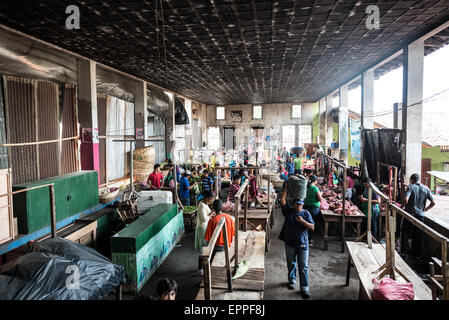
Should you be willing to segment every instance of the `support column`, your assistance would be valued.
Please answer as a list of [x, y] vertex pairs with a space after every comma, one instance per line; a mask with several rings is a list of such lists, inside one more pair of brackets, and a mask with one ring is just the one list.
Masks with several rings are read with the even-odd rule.
[[404, 49], [403, 58], [403, 99], [402, 122], [402, 127], [404, 131], [403, 140], [403, 146], [405, 146], [402, 153], [403, 157], [403, 168], [402, 172], [405, 173], [404, 181], [408, 181], [408, 178], [414, 173], [421, 174], [422, 148], [422, 124], [423, 106], [422, 102], [423, 98], [423, 81], [424, 59], [424, 41], [419, 41], [408, 46]]
[[326, 107], [326, 99], [324, 98], [319, 101], [319, 144], [323, 146], [326, 145], [326, 134], [327, 126]]
[[327, 121], [326, 136], [325, 142], [326, 144], [326, 148], [330, 148], [331, 144], [333, 140], [333, 121], [331, 116], [331, 112], [333, 108], [333, 94], [331, 94], [326, 97], [326, 117]]
[[393, 128], [398, 129], [402, 129], [402, 103], [395, 103], [393, 106], [393, 113], [394, 119]]
[[[135, 131], [136, 145], [136, 149], [143, 148], [146, 146], [145, 139], [147, 139], [148, 134], [147, 133], [147, 82], [137, 82], [135, 88], [135, 98], [134, 109]], [[140, 131], [142, 135], [140, 140], [138, 136], [138, 131]]]
[[374, 129], [374, 121], [373, 117], [374, 109], [374, 71], [369, 70], [363, 73], [361, 78], [362, 80], [361, 91], [362, 95], [361, 116], [361, 124], [364, 129]]
[[344, 161], [345, 164], [348, 165], [348, 111], [349, 113], [348, 107], [349, 103], [348, 94], [348, 85], [345, 85], [339, 88], [339, 95], [340, 103], [338, 120], [339, 118], [339, 143], [340, 155], [339, 159]]
[[98, 125], [97, 112], [96, 70], [96, 63], [89, 60], [78, 60], [78, 117], [80, 125], [81, 145], [80, 149], [81, 161], [81, 170], [96, 170], [98, 173], [98, 182], [100, 185], [99, 154]]

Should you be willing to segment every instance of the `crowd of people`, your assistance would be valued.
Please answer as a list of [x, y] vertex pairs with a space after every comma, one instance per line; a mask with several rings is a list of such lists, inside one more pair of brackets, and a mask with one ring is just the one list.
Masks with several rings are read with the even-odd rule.
[[[324, 200], [318, 185], [318, 179], [313, 170], [303, 167], [303, 154], [291, 155], [284, 147], [280, 155], [278, 171], [284, 182], [281, 193], [280, 202], [282, 213], [285, 219], [279, 237], [284, 243], [287, 268], [288, 289], [292, 290], [296, 288], [297, 275], [299, 275], [299, 292], [304, 299], [310, 298], [308, 275], [309, 245], [314, 245], [311, 233], [319, 226], [322, 219], [321, 212], [321, 204]], [[179, 197], [182, 205], [191, 205], [191, 190], [196, 188], [195, 197], [200, 193], [197, 215], [194, 246], [199, 255], [197, 271], [198, 276], [203, 276], [204, 273], [200, 258], [203, 247], [207, 246], [220, 219], [224, 218], [226, 222], [226, 228], [229, 243], [225, 244], [222, 230], [214, 247], [213, 254], [224, 250], [225, 245], [230, 246], [236, 231], [233, 217], [222, 211], [223, 203], [214, 193], [216, 180], [214, 176], [214, 171], [210, 171], [208, 165], [200, 165], [192, 172], [186, 169], [182, 175], [176, 165], [177, 180], [179, 184]], [[345, 184], [346, 192], [344, 196], [358, 206], [364, 214], [368, 216], [369, 194], [370, 189], [372, 201], [371, 220], [372, 234], [379, 242], [381, 237], [378, 228], [381, 199], [370, 187], [371, 179], [367, 177], [362, 179], [352, 171], [348, 170], [345, 182], [336, 169], [327, 182], [339, 187]], [[426, 186], [420, 183], [420, 178], [419, 174], [413, 174], [410, 178], [405, 197], [403, 209], [422, 222], [426, 211], [430, 210], [435, 204], [432, 194]], [[422, 232], [406, 219], [402, 224], [401, 231], [401, 255], [409, 254], [420, 257], [422, 238]], [[235, 203], [235, 197], [246, 179], [250, 185], [250, 195], [257, 196], [257, 187], [253, 173], [247, 170], [230, 170], [231, 181], [225, 205]], [[165, 179], [160, 171], [160, 167], [157, 163], [148, 178], [148, 185], [150, 189], [157, 190], [164, 186], [173, 187], [173, 165], [169, 160], [168, 165], [169, 170]], [[287, 199], [289, 175], [302, 174], [307, 180], [307, 187], [305, 199]], [[170, 299], [176, 296], [177, 284], [171, 280], [162, 279], [157, 291], [156, 299]], [[365, 220], [362, 228], [366, 228], [367, 224]], [[412, 240], [411, 249], [408, 240]], [[427, 200], [431, 203], [426, 206]], [[250, 197], [250, 202], [255, 199]]]

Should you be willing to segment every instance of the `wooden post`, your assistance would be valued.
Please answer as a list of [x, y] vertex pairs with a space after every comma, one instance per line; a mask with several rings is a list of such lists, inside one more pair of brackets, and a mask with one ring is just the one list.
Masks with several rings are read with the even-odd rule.
[[443, 240], [442, 243], [442, 251], [441, 255], [442, 263], [443, 286], [444, 291], [443, 292], [443, 299], [445, 300], [449, 300], [449, 277], [448, 262], [447, 257], [448, 245], [447, 241]]
[[208, 257], [202, 257], [203, 262], [204, 278], [204, 296], [205, 300], [211, 300], [211, 290], [212, 292], [211, 283], [211, 273], [209, 259]]
[[56, 233], [57, 235], [56, 228], [56, 216], [55, 201], [54, 184], [51, 184], [49, 187], [50, 203], [51, 223], [51, 236], [52, 238], [56, 238]]
[[174, 199], [174, 203], [176, 203], [177, 204], [179, 199], [178, 195], [177, 186], [177, 176], [176, 163], [177, 162], [173, 161], [173, 169], [174, 187], [174, 193], [173, 191]]
[[[435, 267], [433, 262], [429, 262], [429, 269], [430, 277], [433, 278], [435, 277]], [[431, 286], [432, 294], [432, 300], [436, 300], [437, 298], [437, 289], [436, 287], [432, 282]]]
[[246, 198], [245, 202], [244, 219], [244, 230], [246, 233], [247, 229], [247, 215], [249, 199], [249, 183], [246, 187], [245, 194], [245, 198]]
[[394, 169], [394, 180], [393, 199], [390, 200], [395, 201], [397, 201], [397, 195], [398, 183], [397, 178], [398, 180], [398, 169], [396, 166]]
[[[220, 192], [218, 180], [219, 181], [218, 177], [219, 171], [220, 170], [218, 170], [214, 168], [215, 185], [216, 193], [216, 199], [219, 199], [219, 194]], [[232, 184], [232, 179], [231, 182]]]
[[270, 207], [271, 201], [271, 171], [268, 177], [268, 205], [267, 203], [268, 207], [268, 212], [270, 212], [271, 205]]
[[372, 189], [373, 188], [369, 187], [368, 192], [368, 207], [367, 226], [367, 238], [368, 248], [372, 249], [372, 243], [371, 224], [372, 206]]
[[232, 281], [231, 270], [229, 252], [228, 241], [228, 237], [226, 225], [226, 222], [225, 222], [222, 228], [223, 232], [223, 235], [225, 246], [224, 245], [225, 255], [226, 270], [228, 286], [228, 291], [231, 292], [233, 291], [232, 285]]
[[346, 166], [343, 170], [343, 201], [342, 220], [342, 237], [341, 248], [341, 252], [344, 253], [344, 252], [345, 244], [344, 246], [345, 238], [345, 211], [346, 205], [345, 207], [346, 201], [346, 186], [345, 188], [346, 182], [347, 173], [347, 169]]
[[[389, 247], [390, 255], [390, 266], [389, 264], [390, 271], [389, 269], [390, 277], [391, 279], [395, 280], [395, 231], [394, 229], [389, 231], [390, 243], [390, 249]], [[395, 225], [393, 218], [394, 217], [389, 217], [390, 222], [389, 225], [394, 227]]]
[[385, 216], [385, 228], [386, 248], [386, 261], [389, 261], [391, 257], [392, 252], [391, 251], [391, 242], [390, 233], [391, 229], [390, 220], [390, 208], [389, 210], [390, 205], [387, 201], [386, 205]]
[[235, 229], [234, 252], [234, 263], [235, 269], [237, 269], [239, 261], [238, 256], [239, 236], [238, 238], [239, 230], [239, 221], [240, 201], [240, 196], [236, 196], [235, 199]]

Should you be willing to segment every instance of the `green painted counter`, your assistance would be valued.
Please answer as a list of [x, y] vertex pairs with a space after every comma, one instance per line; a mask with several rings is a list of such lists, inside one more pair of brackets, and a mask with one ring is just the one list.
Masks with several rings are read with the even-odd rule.
[[[98, 173], [95, 171], [82, 171], [73, 173], [48, 178], [36, 181], [13, 185], [13, 191], [17, 191], [42, 185], [54, 183], [55, 197], [56, 219], [57, 222], [95, 206], [99, 203], [98, 192]], [[14, 195], [13, 200], [14, 215], [18, 221], [18, 230], [20, 234], [28, 234], [43, 228], [50, 226], [50, 208], [49, 187], [35, 189]]]
[[124, 266], [126, 272], [129, 279], [130, 286], [124, 289], [131, 289], [131, 291], [139, 292], [146, 282], [155, 272], [172, 250], [184, 232], [183, 212], [178, 212], [178, 205], [170, 204], [159, 204], [144, 215], [140, 217], [111, 238], [111, 256], [114, 263]]

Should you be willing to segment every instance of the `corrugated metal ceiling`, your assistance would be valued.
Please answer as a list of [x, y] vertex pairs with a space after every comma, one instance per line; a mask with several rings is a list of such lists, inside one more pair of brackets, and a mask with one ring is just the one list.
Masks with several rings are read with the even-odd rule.
[[[449, 20], [449, 0], [408, 1], [322, 0], [283, 1], [227, 0], [206, 1], [202, 0], [127, 1], [121, 0], [80, 2], [68, 0], [50, 1], [39, 0], [27, 1], [0, 2], [0, 22], [49, 42], [142, 78], [201, 102], [212, 104], [262, 103], [315, 101], [343, 83], [352, 79], [366, 67], [374, 64], [413, 40]], [[65, 30], [65, 7], [77, 4], [81, 11], [81, 30]], [[367, 6], [373, 4], [380, 8], [380, 29], [367, 30], [365, 23]]]

